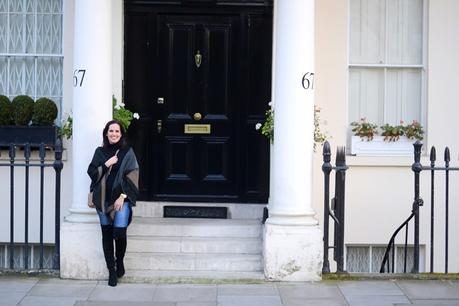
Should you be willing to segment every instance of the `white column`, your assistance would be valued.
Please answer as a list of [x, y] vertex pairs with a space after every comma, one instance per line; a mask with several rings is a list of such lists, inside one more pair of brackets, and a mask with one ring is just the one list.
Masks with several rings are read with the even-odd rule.
[[107, 273], [102, 250], [99, 221], [94, 209], [87, 208], [87, 197], [89, 190], [90, 180], [87, 174], [87, 169], [96, 147], [101, 145], [103, 127], [112, 117], [112, 13], [112, 0], [74, 0], [74, 70], [73, 105], [72, 109], [73, 115], [73, 197], [69, 215], [65, 218], [61, 228], [61, 263], [60, 272], [62, 278], [85, 279], [100, 279], [106, 277]]
[[66, 221], [82, 222], [94, 220], [94, 210], [87, 207], [87, 197], [90, 181], [86, 171], [96, 147], [101, 145], [102, 139], [102, 130], [106, 122], [112, 118], [112, 55], [111, 51], [112, 43], [112, 19], [111, 0], [75, 0], [74, 47], [73, 133], [73, 199], [70, 211], [71, 215], [67, 217]]
[[314, 74], [314, 0], [275, 0], [274, 5], [274, 49], [273, 70], [275, 117], [275, 130], [272, 169], [269, 217], [266, 223], [264, 239], [265, 273], [267, 278], [275, 280], [297, 281], [318, 280], [321, 276], [322, 244], [322, 235], [312, 208], [312, 170], [314, 118], [314, 93], [313, 88]]

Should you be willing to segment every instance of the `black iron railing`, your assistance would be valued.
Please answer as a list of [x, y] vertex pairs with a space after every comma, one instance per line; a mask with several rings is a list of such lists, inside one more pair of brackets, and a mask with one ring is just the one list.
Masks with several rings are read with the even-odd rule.
[[415, 273], [419, 272], [420, 252], [419, 239], [419, 230], [420, 226], [419, 209], [424, 203], [420, 196], [420, 172], [426, 170], [430, 171], [430, 206], [431, 210], [430, 215], [430, 273], [434, 273], [434, 260], [435, 224], [435, 172], [443, 172], [445, 177], [445, 218], [444, 222], [445, 232], [444, 242], [445, 248], [444, 253], [445, 257], [444, 261], [445, 265], [444, 269], [444, 273], [448, 273], [449, 232], [449, 177], [450, 171], [459, 171], [459, 167], [450, 167], [450, 151], [447, 146], [444, 151], [444, 166], [436, 166], [436, 148], [432, 147], [430, 153], [430, 166], [423, 166], [420, 161], [422, 143], [418, 141], [414, 145], [414, 162], [411, 169], [414, 173], [414, 200], [411, 213], [407, 220], [394, 232], [386, 249], [380, 269], [380, 273], [389, 272], [395, 273], [395, 240], [398, 233], [405, 227], [404, 257], [403, 258], [404, 273], [407, 273], [408, 239], [408, 228], [410, 220], [414, 220], [413, 266], [410, 272]]
[[[338, 147], [336, 155], [336, 161], [335, 166], [332, 166], [331, 161], [331, 152], [329, 143], [326, 141], [323, 147], [323, 161], [322, 170], [324, 173], [324, 238], [323, 236], [324, 247], [323, 262], [322, 273], [330, 273], [329, 250], [332, 247], [334, 251], [334, 259], [337, 264], [337, 272], [344, 272], [344, 236], [345, 204], [345, 176], [347, 168], [345, 157], [345, 147]], [[330, 175], [333, 170], [335, 170], [335, 197], [330, 201]], [[329, 223], [330, 217], [334, 223], [334, 233], [333, 246], [330, 246], [329, 229], [330, 225]], [[332, 204], [330, 209], [330, 203]]]
[[[60, 245], [60, 206], [61, 172], [63, 167], [62, 156], [62, 143], [58, 139], [53, 149], [54, 149], [54, 160], [48, 161], [46, 159], [47, 149], [43, 143], [37, 147], [39, 160], [31, 160], [31, 154], [32, 148], [30, 144], [9, 144], [8, 149], [8, 153], [9, 161], [0, 161], [0, 167], [5, 169], [9, 168], [10, 204], [10, 228], [7, 261], [9, 270], [28, 270], [32, 268], [29, 266], [30, 246], [29, 238], [30, 180], [30, 172], [31, 168], [39, 168], [39, 208], [39, 226], [39, 246], [40, 250], [39, 265], [39, 269], [43, 269], [44, 245], [44, 203], [45, 169], [53, 167], [55, 174], [55, 189], [54, 196], [55, 210], [54, 223], [55, 241], [53, 259], [53, 269], [59, 269]], [[15, 218], [17, 221], [17, 216], [15, 216], [15, 209], [20, 203], [15, 202], [15, 195], [17, 188], [24, 193], [24, 241], [20, 243], [16, 242], [15, 231]], [[15, 246], [23, 246], [23, 267], [15, 267], [14, 263], [15, 255]], [[19, 168], [24, 168], [24, 183], [17, 187], [15, 184], [15, 175], [20, 171]], [[17, 151], [23, 150], [23, 158], [17, 158]]]

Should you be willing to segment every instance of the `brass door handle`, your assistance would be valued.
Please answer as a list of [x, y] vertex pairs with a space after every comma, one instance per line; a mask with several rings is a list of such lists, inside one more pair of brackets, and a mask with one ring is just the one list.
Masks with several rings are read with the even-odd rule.
[[200, 113], [196, 113], [193, 115], [193, 119], [196, 121], [198, 121], [202, 119], [202, 115]]
[[158, 134], [160, 134], [162, 130], [162, 120], [157, 120], [157, 130]]

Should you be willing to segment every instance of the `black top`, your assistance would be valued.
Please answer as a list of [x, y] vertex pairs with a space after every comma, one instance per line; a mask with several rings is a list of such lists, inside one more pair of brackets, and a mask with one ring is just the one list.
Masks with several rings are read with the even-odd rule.
[[[117, 199], [112, 199], [112, 189], [115, 178], [125, 154], [126, 156], [127, 149], [121, 149], [119, 143], [100, 148], [103, 153], [107, 160], [114, 156], [117, 150], [119, 150], [118, 155], [117, 153], [118, 158], [118, 162], [111, 167], [110, 173], [107, 178], [106, 185], [106, 194], [105, 198], [107, 202], [112, 202]], [[103, 164], [104, 172], [109, 169]]]

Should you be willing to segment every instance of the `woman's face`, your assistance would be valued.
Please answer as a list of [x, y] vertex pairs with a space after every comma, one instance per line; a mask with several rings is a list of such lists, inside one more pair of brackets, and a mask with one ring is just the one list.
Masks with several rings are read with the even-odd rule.
[[109, 127], [106, 135], [108, 139], [110, 144], [114, 144], [118, 142], [120, 139], [122, 135], [121, 134], [120, 126], [118, 124], [114, 123], [109, 126]]

